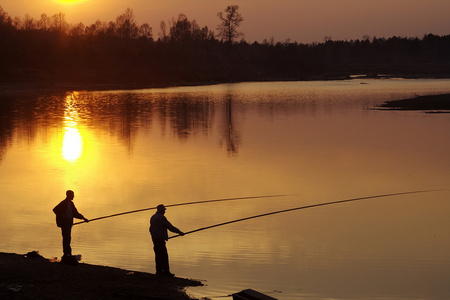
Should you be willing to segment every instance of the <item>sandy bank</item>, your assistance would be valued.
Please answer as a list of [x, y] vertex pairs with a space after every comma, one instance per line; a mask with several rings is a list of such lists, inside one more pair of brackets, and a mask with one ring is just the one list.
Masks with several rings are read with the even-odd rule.
[[0, 299], [133, 299], [145, 299], [160, 300], [164, 299], [183, 300], [192, 299], [182, 290], [189, 286], [202, 286], [200, 282], [194, 280], [179, 278], [167, 278], [148, 273], [134, 272], [116, 268], [80, 263], [74, 266], [50, 261], [44, 258], [33, 258], [22, 255], [7, 253], [0, 253]]

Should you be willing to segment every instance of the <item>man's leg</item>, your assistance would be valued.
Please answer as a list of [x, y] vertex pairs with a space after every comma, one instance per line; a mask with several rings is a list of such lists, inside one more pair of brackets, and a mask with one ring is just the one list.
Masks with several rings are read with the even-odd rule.
[[165, 274], [170, 274], [169, 261], [168, 252], [166, 246], [166, 242], [167, 241], [163, 240], [162, 251], [162, 256], [161, 261], [163, 265], [163, 270]]
[[63, 250], [64, 256], [71, 256], [72, 254], [71, 245], [70, 247], [71, 241], [71, 230], [72, 226], [63, 226], [61, 228], [63, 240]]
[[169, 273], [169, 266], [167, 249], [165, 240], [161, 239], [153, 239], [155, 256], [156, 269], [156, 273], [158, 274]]

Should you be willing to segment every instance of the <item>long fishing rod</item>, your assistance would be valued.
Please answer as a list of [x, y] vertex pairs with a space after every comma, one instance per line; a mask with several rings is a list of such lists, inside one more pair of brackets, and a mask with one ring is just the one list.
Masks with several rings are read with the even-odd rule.
[[[218, 199], [206, 200], [190, 202], [174, 204], [165, 205], [165, 207], [185, 206], [186, 205], [200, 204], [216, 202], [229, 201], [242, 200], [251, 199], [266, 198], [279, 197], [283, 197], [299, 195], [300, 194], [284, 194], [282, 195], [274, 195], [252, 196], [244, 197], [228, 198]], [[156, 209], [156, 205], [155, 207], [153, 207], [118, 213], [91, 219], [88, 221], [90, 222], [103, 219], [119, 216], [127, 214], [135, 213], [149, 210]], [[86, 223], [86, 222], [82, 221], [84, 222], [77, 222], [72, 225], [74, 225]]]
[[[183, 234], [185, 235], [205, 230], [234, 223], [256, 218], [277, 214], [287, 212], [304, 209], [312, 208], [322, 206], [330, 205], [348, 202], [363, 200], [377, 198], [393, 196], [421, 193], [441, 191], [447, 190], [449, 189], [439, 189], [435, 190], [426, 190], [406, 192], [386, 194], [371, 196], [362, 197], [349, 199], [316, 204], [287, 209], [262, 214], [225, 222], [209, 226], [186, 232]], [[169, 239], [181, 236], [180, 234], [172, 236]]]

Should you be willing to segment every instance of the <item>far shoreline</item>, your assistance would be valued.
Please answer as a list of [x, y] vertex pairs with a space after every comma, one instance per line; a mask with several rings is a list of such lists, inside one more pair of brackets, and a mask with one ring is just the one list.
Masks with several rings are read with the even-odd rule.
[[[372, 74], [366, 75], [356, 75], [329, 77], [319, 77], [304, 79], [288, 79], [284, 78], [267, 80], [243, 81], [229, 82], [217, 82], [213, 81], [207, 82], [181, 82], [162, 84], [141, 84], [129, 82], [121, 83], [96, 83], [92, 84], [61, 82], [38, 81], [28, 82], [0, 82], [0, 96], [12, 97], [25, 95], [34, 96], [38, 94], [55, 93], [65, 93], [75, 91], [115, 91], [124, 90], [129, 91], [147, 89], [158, 89], [182, 87], [196, 87], [201, 86], [251, 82], [268, 82], [321, 81], [358, 80], [376, 79], [379, 80], [396, 78], [401, 79], [449, 79], [450, 77], [446, 76], [400, 75], [386, 74], [384, 75]], [[450, 113], [450, 94], [440, 94], [438, 95], [426, 95], [413, 98], [390, 101], [384, 103], [374, 108], [376, 110], [420, 110], [429, 113]], [[366, 84], [362, 80], [360, 84]]]
[[184, 81], [161, 83], [131, 82], [127, 81], [121, 82], [96, 82], [92, 83], [80, 82], [74, 82], [53, 80], [33, 81], [0, 81], [0, 94], [4, 94], [25, 92], [29, 93], [38, 92], [56, 92], [79, 91], [94, 91], [152, 89], [201, 86], [225, 84], [252, 82], [275, 82], [314, 81], [352, 80], [377, 79], [390, 79], [394, 78], [409, 79], [449, 79], [450, 75], [435, 75], [413, 74], [368, 74], [366, 75], [323, 75], [311, 76], [303, 78], [274, 78], [239, 81], [208, 81], [196, 82]]

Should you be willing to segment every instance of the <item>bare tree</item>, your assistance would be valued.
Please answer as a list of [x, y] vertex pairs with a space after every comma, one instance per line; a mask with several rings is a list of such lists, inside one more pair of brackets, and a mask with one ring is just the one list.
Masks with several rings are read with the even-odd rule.
[[47, 30], [49, 27], [51, 23], [51, 19], [44, 13], [45, 14], [41, 14], [41, 16], [40, 20], [39, 20], [37, 25], [38, 29], [45, 30]]
[[55, 14], [51, 17], [51, 21], [50, 28], [55, 31], [58, 31], [62, 33], [66, 33], [69, 25], [68, 24], [65, 19], [65, 14], [61, 12], [57, 14]]
[[163, 41], [167, 40], [168, 38], [167, 30], [167, 26], [165, 22], [163, 21], [161, 21], [160, 24], [159, 38]]
[[138, 35], [139, 29], [135, 20], [135, 16], [132, 9], [128, 8], [124, 11], [126, 12], [116, 18], [116, 29], [117, 35], [118, 37], [131, 39], [129, 38], [136, 38]]
[[32, 30], [36, 29], [37, 26], [37, 22], [28, 14], [26, 14], [23, 20], [22, 28], [25, 30]]
[[80, 36], [84, 35], [86, 27], [82, 22], [81, 22], [76, 25], [70, 27], [69, 34], [72, 36]]
[[231, 47], [232, 42], [239, 37], [244, 36], [243, 32], [238, 31], [238, 28], [244, 19], [238, 11], [240, 7], [236, 5], [227, 6], [224, 16], [224, 12], [218, 12], [218, 16], [222, 22], [217, 26], [217, 30], [219, 31], [218, 36], [222, 41], [226, 41]]
[[152, 34], [152, 27], [147, 23], [145, 23], [139, 26], [139, 36], [144, 38], [151, 39], [152, 39], [153, 35]]
[[183, 14], [179, 14], [178, 19], [172, 21], [172, 25], [170, 28], [170, 37], [172, 40], [185, 42], [186, 41], [192, 40], [192, 22], [188, 20], [187, 16]]
[[7, 26], [11, 26], [12, 24], [12, 19], [6, 11], [0, 6], [0, 27]]

